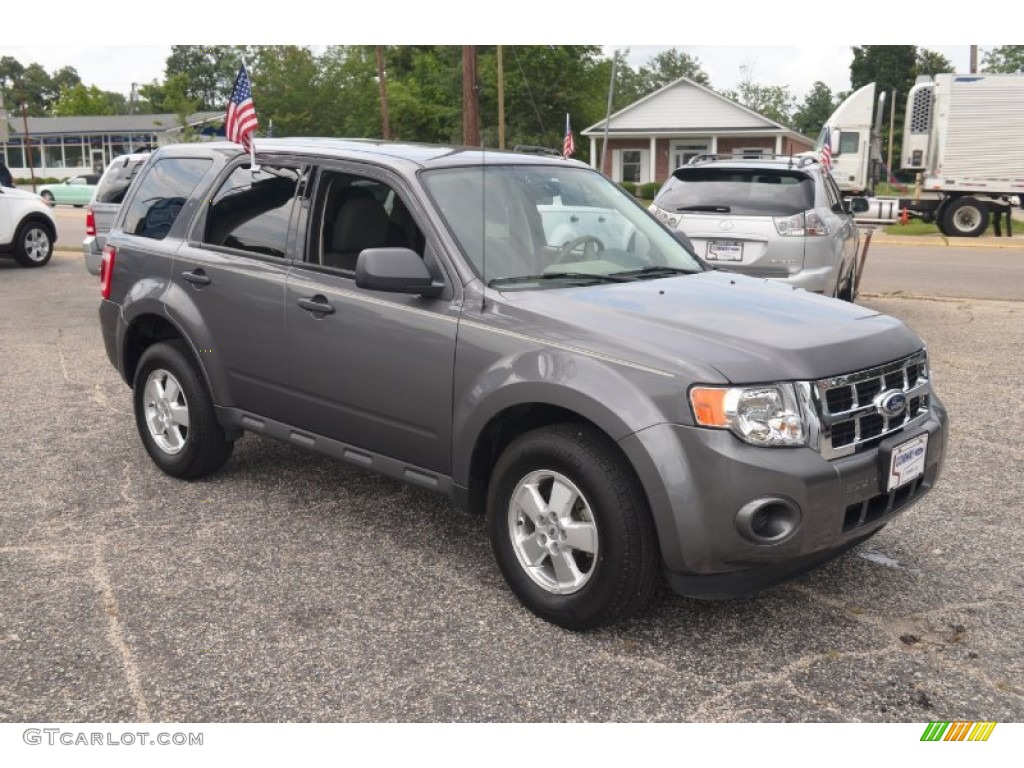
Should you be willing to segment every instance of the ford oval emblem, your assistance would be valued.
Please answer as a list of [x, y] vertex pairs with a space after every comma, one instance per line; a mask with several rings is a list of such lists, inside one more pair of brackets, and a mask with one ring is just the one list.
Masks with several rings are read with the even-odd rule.
[[900, 391], [896, 390], [891, 390], [883, 393], [876, 398], [875, 404], [879, 412], [883, 415], [889, 418], [895, 418], [902, 414], [906, 409], [908, 404], [906, 396]]

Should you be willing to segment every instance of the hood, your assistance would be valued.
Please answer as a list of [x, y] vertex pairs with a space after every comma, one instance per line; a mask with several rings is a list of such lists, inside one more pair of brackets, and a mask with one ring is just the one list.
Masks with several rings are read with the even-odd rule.
[[19, 189], [21, 188], [2, 187], [2, 193], [5, 198], [9, 199], [13, 198], [18, 200], [33, 201], [39, 204], [39, 206], [49, 214], [50, 208], [39, 195], [30, 191]]
[[712, 271], [696, 275], [587, 287], [503, 293], [508, 313], [524, 312], [534, 317], [519, 319], [537, 327], [534, 333], [574, 343], [591, 351], [706, 380], [710, 369], [734, 384], [789, 380], [813, 380], [864, 369], [908, 355], [924, 347], [923, 342], [899, 320], [864, 307], [821, 296], [778, 283], [741, 275]]

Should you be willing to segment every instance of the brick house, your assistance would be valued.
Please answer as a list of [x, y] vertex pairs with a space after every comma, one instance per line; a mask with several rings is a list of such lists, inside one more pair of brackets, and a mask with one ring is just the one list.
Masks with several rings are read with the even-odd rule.
[[[699, 154], [730, 154], [739, 157], [756, 157], [766, 154], [793, 154], [813, 149], [814, 141], [735, 102], [687, 78], [683, 77], [613, 114], [608, 121], [608, 144], [603, 172], [615, 181], [662, 182], [675, 169]], [[606, 125], [603, 120], [581, 131], [581, 135], [590, 139], [591, 166], [598, 168]]]

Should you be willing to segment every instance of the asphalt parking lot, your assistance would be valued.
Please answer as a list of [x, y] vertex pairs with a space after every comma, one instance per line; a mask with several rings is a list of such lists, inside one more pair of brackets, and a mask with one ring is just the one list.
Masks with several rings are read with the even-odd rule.
[[745, 601], [699, 602], [663, 593], [649, 612], [628, 624], [578, 635], [544, 623], [521, 608], [502, 580], [488, 549], [483, 523], [437, 496], [256, 436], [244, 437], [225, 469], [207, 480], [187, 484], [161, 474], [147, 457], [135, 432], [128, 391], [104, 356], [97, 320], [98, 285], [72, 251], [32, 271], [0, 259], [0, 669], [0, 722], [100, 722], [125, 721], [835, 721], [1024, 720], [1024, 568], [1020, 500], [1024, 495], [1024, 388], [1024, 304], [1012, 301], [866, 295], [861, 302], [903, 319], [928, 341], [935, 384], [951, 413], [953, 432], [944, 476], [934, 492], [859, 549], [809, 575]]

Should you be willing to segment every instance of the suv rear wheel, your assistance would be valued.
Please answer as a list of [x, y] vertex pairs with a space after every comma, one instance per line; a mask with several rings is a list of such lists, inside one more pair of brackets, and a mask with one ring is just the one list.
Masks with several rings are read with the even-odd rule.
[[35, 221], [25, 222], [19, 229], [15, 241], [14, 258], [21, 265], [27, 267], [37, 267], [45, 265], [51, 258], [53, 250], [53, 239], [48, 229], [40, 223]]
[[160, 469], [171, 476], [187, 479], [202, 477], [221, 467], [231, 455], [234, 443], [227, 439], [216, 417], [211, 398], [201, 377], [190, 359], [184, 341], [168, 341], [154, 344], [147, 349], [139, 362], [134, 381], [134, 406], [137, 428], [148, 453]]
[[498, 565], [513, 592], [535, 615], [569, 629], [583, 630], [625, 619], [643, 609], [654, 594], [660, 561], [655, 531], [641, 486], [608, 438], [591, 425], [566, 423], [534, 430], [515, 439], [497, 460], [488, 494], [488, 529]]

